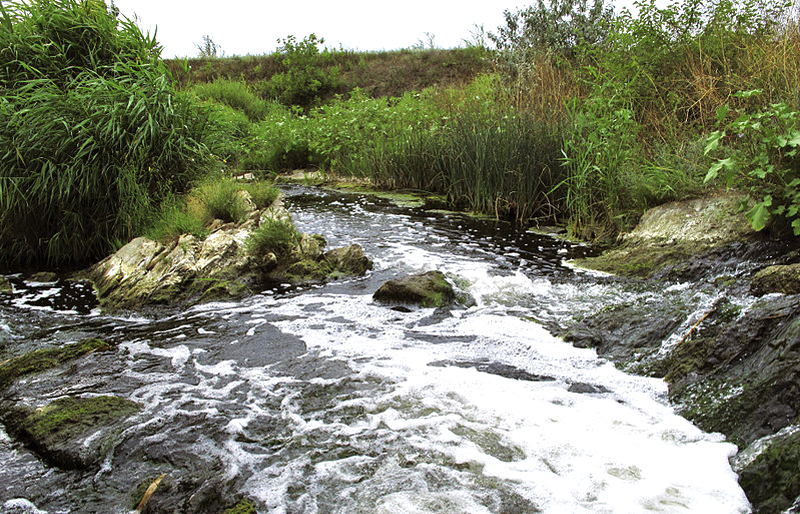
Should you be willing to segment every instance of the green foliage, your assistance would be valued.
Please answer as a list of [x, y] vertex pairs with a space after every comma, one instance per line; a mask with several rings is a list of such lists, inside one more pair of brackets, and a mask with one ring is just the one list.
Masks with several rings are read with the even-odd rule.
[[605, 7], [603, 0], [594, 0], [590, 7], [588, 0], [551, 0], [548, 6], [544, 0], [539, 0], [536, 4], [513, 13], [508, 10], [504, 11], [506, 25], [499, 27], [497, 35], [489, 32], [488, 36], [501, 51], [524, 54], [530, 50], [546, 49], [562, 56], [573, 57], [580, 45], [598, 45], [604, 41], [613, 12], [612, 7]]
[[290, 220], [268, 218], [263, 220], [259, 228], [252, 232], [246, 242], [246, 247], [248, 252], [253, 255], [262, 255], [271, 252], [277, 255], [285, 255], [295, 246], [299, 243], [300, 235]]
[[257, 208], [262, 209], [271, 206], [280, 195], [280, 190], [269, 183], [264, 181], [260, 182], [246, 183], [242, 185], [243, 190], [248, 192], [253, 202]]
[[357, 89], [346, 98], [338, 98], [330, 104], [315, 110], [309, 115], [306, 133], [309, 150], [314, 161], [324, 167], [341, 168], [342, 172], [353, 175], [370, 176], [369, 172], [359, 167], [359, 162], [388, 139], [401, 138], [415, 128], [426, 129], [437, 123], [441, 114], [426, 94], [406, 94], [401, 98], [379, 99], [371, 98], [362, 91]]
[[[800, 235], [800, 144], [800, 112], [784, 103], [775, 103], [751, 113], [744, 112], [726, 125], [724, 129], [713, 132], [707, 139], [706, 153], [716, 151], [724, 141], [735, 149], [729, 157], [718, 159], [708, 170], [705, 181], [710, 182], [722, 177], [728, 186], [745, 185], [756, 201], [745, 214], [755, 231], [764, 229], [775, 215], [790, 222], [795, 235]], [[731, 112], [730, 106], [725, 105], [719, 109], [717, 115], [719, 122], [723, 124]], [[735, 96], [742, 98], [757, 97], [762, 92], [755, 90], [740, 93]]]
[[211, 83], [199, 84], [194, 85], [191, 89], [197, 96], [205, 100], [213, 100], [218, 103], [226, 105], [243, 112], [250, 121], [258, 121], [264, 119], [270, 111], [270, 104], [257, 96], [244, 82], [225, 79], [218, 79]]
[[569, 174], [564, 183], [566, 191], [566, 209], [570, 217], [573, 231], [577, 233], [595, 229], [620, 229], [618, 215], [630, 204], [626, 189], [626, 175], [636, 173], [635, 163], [639, 154], [637, 138], [638, 128], [630, 100], [629, 83], [616, 84], [594, 68], [587, 68], [588, 82], [593, 92], [582, 101], [575, 100], [569, 107], [570, 129], [564, 141], [563, 156]]
[[281, 45], [275, 54], [276, 58], [286, 70], [272, 76], [266, 85], [268, 93], [282, 103], [288, 106], [298, 106], [307, 108], [318, 102], [320, 98], [336, 88], [339, 72], [338, 66], [324, 67], [332, 58], [332, 54], [327, 48], [320, 51], [318, 45], [324, 44], [324, 39], [318, 39], [315, 34], [311, 34], [299, 42], [291, 35], [280, 41]]
[[175, 93], [158, 59], [160, 48], [127, 20], [118, 21], [102, 2], [57, 0], [32, 4], [9, 3], [4, 6], [14, 29], [0, 31], [0, 48], [4, 48], [0, 70], [0, 83], [5, 88], [0, 109], [0, 268], [80, 265], [102, 258], [120, 241], [129, 240], [144, 228], [154, 206], [169, 190], [183, 188], [196, 176], [206, 153], [201, 143], [206, 117], [186, 95]]

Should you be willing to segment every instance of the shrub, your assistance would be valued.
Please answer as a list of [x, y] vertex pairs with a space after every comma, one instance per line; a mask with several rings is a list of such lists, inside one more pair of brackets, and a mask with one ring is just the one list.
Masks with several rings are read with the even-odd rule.
[[201, 144], [206, 116], [188, 97], [174, 91], [159, 60], [160, 47], [127, 19], [117, 20], [114, 14], [106, 11], [104, 2], [80, 2], [73, 0], [54, 0], [34, 3], [13, 2], [4, 4], [4, 27], [0, 34], [0, 48], [4, 48], [0, 77], [4, 89], [0, 111], [0, 267], [59, 266], [81, 265], [103, 257], [122, 241], [128, 240], [144, 229], [153, 209], [169, 190], [182, 189], [196, 176], [204, 161], [205, 150]]
[[285, 220], [268, 218], [263, 221], [259, 227], [248, 238], [246, 242], [246, 247], [248, 252], [253, 255], [260, 255], [272, 252], [276, 254], [287, 254], [299, 241], [300, 235], [295, 228], [291, 221]]
[[269, 94], [285, 105], [307, 108], [318, 102], [322, 96], [335, 90], [337, 85], [339, 70], [338, 66], [326, 68], [322, 65], [332, 60], [332, 53], [327, 49], [319, 50], [318, 45], [324, 44], [324, 39], [318, 39], [315, 34], [311, 34], [299, 42], [291, 35], [280, 41], [281, 45], [274, 55], [276, 59], [281, 63], [285, 70], [272, 76], [265, 86]]

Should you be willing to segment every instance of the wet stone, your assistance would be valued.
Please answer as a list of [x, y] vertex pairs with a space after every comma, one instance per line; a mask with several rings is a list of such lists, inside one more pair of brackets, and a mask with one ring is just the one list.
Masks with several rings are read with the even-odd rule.
[[84, 397], [66, 397], [55, 401], [42, 408], [15, 407], [3, 413], [3, 420], [11, 434], [24, 442], [44, 460], [52, 465], [66, 469], [86, 469], [100, 462], [108, 449], [114, 445], [117, 437], [125, 427], [124, 421], [140, 409], [139, 404], [129, 400], [112, 396]]

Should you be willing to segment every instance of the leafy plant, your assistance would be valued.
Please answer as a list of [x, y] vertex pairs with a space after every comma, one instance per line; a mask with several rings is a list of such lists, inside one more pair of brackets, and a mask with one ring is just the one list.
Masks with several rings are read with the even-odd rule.
[[[765, 228], [774, 215], [789, 220], [795, 235], [800, 235], [800, 157], [798, 153], [800, 146], [800, 112], [781, 101], [752, 113], [743, 113], [723, 128], [714, 132], [707, 138], [706, 153], [717, 151], [723, 141], [729, 141], [735, 150], [729, 157], [718, 159], [709, 169], [704, 181], [710, 182], [722, 177], [729, 187], [737, 183], [744, 184], [756, 201], [745, 214], [752, 227], [757, 231]], [[717, 110], [717, 118], [721, 126], [731, 113], [730, 107], [726, 105]], [[736, 93], [738, 98], [752, 98], [762, 93], [758, 90]]]

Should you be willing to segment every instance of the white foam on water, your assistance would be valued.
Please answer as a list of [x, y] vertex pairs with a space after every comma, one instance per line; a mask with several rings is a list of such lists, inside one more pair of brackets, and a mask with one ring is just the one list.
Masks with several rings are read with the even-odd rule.
[[[743, 514], [751, 510], [728, 461], [737, 449], [717, 435], [704, 433], [679, 416], [665, 403], [666, 387], [662, 380], [626, 375], [588, 349], [577, 349], [555, 337], [535, 323], [480, 307], [432, 324], [423, 322], [434, 311], [421, 309], [403, 315], [374, 303], [367, 297], [326, 295], [320, 307], [320, 296], [309, 295], [275, 306], [276, 313], [296, 316], [275, 325], [302, 338], [310, 348], [346, 358], [352, 368], [393, 385], [385, 394], [358, 400], [368, 413], [369, 423], [350, 427], [354, 433], [385, 430], [400, 434], [410, 447], [422, 453], [447, 455], [452, 462], [480, 471], [480, 479], [496, 479], [548, 513], [706, 512]], [[407, 490], [382, 495], [377, 504], [381, 512], [440, 512], [443, 505], [450, 505], [448, 512], [482, 512], [464, 485], [449, 491]], [[518, 289], [526, 294], [548, 290], [549, 284], [528, 282], [514, 275], [498, 280], [494, 287], [502, 291]], [[494, 363], [547, 378], [541, 381], [508, 378], [477, 368], [483, 363]], [[321, 429], [319, 419], [312, 423], [286, 401], [286, 414], [300, 431]], [[575, 382], [596, 386], [597, 394], [572, 393], [567, 388]], [[316, 304], [313, 318], [302, 316], [304, 304]], [[341, 320], [359, 320], [356, 325]]]

